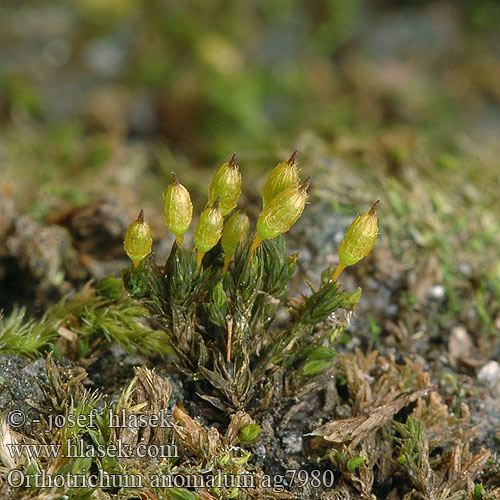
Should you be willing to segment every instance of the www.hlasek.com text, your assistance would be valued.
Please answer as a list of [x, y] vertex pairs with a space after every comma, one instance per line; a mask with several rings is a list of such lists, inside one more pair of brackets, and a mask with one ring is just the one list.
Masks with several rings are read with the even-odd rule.
[[27, 457], [31, 459], [35, 459], [43, 457], [50, 458], [62, 457], [67, 458], [104, 458], [106, 457], [119, 459], [124, 458], [178, 458], [179, 455], [177, 446], [173, 444], [163, 444], [159, 445], [142, 443], [134, 445], [128, 443], [124, 443], [122, 439], [117, 439], [115, 444], [103, 445], [104, 444], [95, 445], [87, 443], [82, 439], [77, 440], [67, 439], [63, 444], [8, 444], [6, 445], [11, 458], [16, 459], [16, 458]]

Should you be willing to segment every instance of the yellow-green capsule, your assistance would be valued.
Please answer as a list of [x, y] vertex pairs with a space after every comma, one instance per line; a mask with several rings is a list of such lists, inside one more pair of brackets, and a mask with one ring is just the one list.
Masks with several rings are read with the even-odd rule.
[[339, 260], [339, 264], [332, 278], [335, 281], [339, 274], [347, 267], [355, 264], [368, 255], [373, 249], [378, 233], [378, 224], [377, 211], [379, 204], [379, 200], [377, 200], [369, 211], [359, 216], [352, 222], [339, 246], [338, 252]]
[[184, 233], [188, 230], [192, 220], [193, 208], [189, 192], [178, 180], [174, 172], [172, 182], [168, 187], [164, 194], [164, 212], [167, 227], [174, 233], [179, 244], [182, 245]]
[[214, 247], [218, 242], [221, 237], [224, 219], [221, 209], [219, 207], [219, 199], [217, 198], [212, 206], [207, 207], [201, 214], [194, 232], [194, 243], [198, 252], [198, 267], [200, 267], [204, 254]]
[[144, 222], [144, 211], [141, 210], [137, 219], [131, 223], [127, 230], [124, 241], [124, 249], [128, 256], [132, 260], [134, 268], [135, 268], [146, 258], [151, 251], [152, 247], [152, 239], [149, 225]]
[[235, 254], [239, 242], [245, 238], [249, 229], [249, 220], [246, 214], [247, 204], [240, 210], [236, 212], [225, 222], [221, 240], [221, 244], [225, 254], [225, 258], [223, 270], [223, 274], [227, 271], [231, 258]]
[[299, 185], [299, 176], [297, 168], [297, 157], [298, 151], [295, 151], [288, 160], [278, 163], [274, 169], [269, 174], [263, 188], [263, 208], [278, 194], [287, 189]]
[[257, 224], [257, 233], [250, 249], [249, 254], [249, 259], [254, 251], [261, 242], [267, 239], [271, 239], [276, 237], [280, 234], [287, 232], [297, 220], [303, 212], [307, 199], [307, 190], [311, 181], [311, 177], [308, 177], [306, 181], [300, 186], [295, 186], [287, 189], [273, 198], [260, 214]]
[[220, 201], [219, 206], [221, 211], [224, 216], [228, 215], [236, 206], [241, 192], [241, 186], [242, 182], [239, 168], [236, 163], [237, 157], [234, 153], [229, 163], [224, 163], [215, 173], [210, 183], [208, 191], [208, 205], [212, 205], [218, 197]]

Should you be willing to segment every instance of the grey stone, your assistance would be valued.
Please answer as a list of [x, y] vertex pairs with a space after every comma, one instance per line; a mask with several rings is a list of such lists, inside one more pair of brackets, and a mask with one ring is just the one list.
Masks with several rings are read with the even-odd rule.
[[294, 454], [301, 453], [303, 446], [303, 439], [301, 434], [297, 433], [291, 433], [287, 433], [283, 436], [282, 441], [283, 446], [286, 453], [290, 454]]

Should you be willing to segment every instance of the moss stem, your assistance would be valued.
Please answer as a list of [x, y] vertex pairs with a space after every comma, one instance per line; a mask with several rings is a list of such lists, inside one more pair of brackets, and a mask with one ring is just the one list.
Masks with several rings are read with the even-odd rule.
[[336, 281], [338, 277], [345, 268], [345, 266], [340, 263], [339, 263], [332, 277], [332, 281], [334, 282]]
[[264, 240], [258, 233], [256, 234], [251, 247], [248, 254], [248, 260], [250, 261], [254, 252], [256, 249]]
[[231, 357], [232, 337], [232, 328], [233, 324], [232, 319], [229, 318], [227, 322], [227, 329], [228, 335], [227, 344], [226, 359], [227, 363], [231, 363]]
[[226, 254], [224, 259], [224, 263], [222, 271], [223, 275], [224, 274], [226, 273], [230, 264], [232, 256], [228, 254]]
[[197, 262], [197, 267], [200, 268], [201, 266], [202, 260], [205, 254], [205, 252], [202, 252], [198, 251]]

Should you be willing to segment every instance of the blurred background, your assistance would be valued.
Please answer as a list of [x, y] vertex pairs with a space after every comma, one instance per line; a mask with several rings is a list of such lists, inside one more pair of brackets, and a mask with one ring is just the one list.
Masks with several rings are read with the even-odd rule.
[[164, 259], [172, 239], [164, 228], [161, 196], [174, 170], [191, 192], [197, 213], [204, 206], [208, 181], [215, 168], [237, 151], [252, 217], [260, 211], [259, 191], [267, 171], [298, 148], [302, 176], [313, 174], [311, 205], [290, 238], [291, 247], [302, 249], [303, 270], [314, 277], [323, 265], [334, 261], [336, 247], [349, 220], [381, 197], [381, 248], [365, 271], [391, 283], [385, 301], [372, 315], [381, 325], [391, 304], [437, 300], [442, 312], [463, 311], [465, 299], [475, 312], [472, 319], [496, 328], [500, 275], [497, 248], [500, 225], [498, 217], [500, 102], [499, 28], [500, 4], [497, 0], [430, 1], [352, 0], [248, 0], [242, 3], [220, 0], [87, 0], [45, 1], [1, 0], [0, 11], [0, 308], [22, 303], [37, 311], [91, 277], [98, 278], [127, 265], [122, 246], [123, 232], [142, 206], [153, 228], [158, 256]]
[[500, 71], [497, 63], [499, 4], [496, 0], [444, 1], [288, 0], [235, 2], [219, 0], [117, 0], [15, 1], [3, 0], [0, 7], [0, 64], [1, 116], [5, 135], [44, 128], [47, 141], [69, 144], [83, 136], [90, 140], [84, 166], [94, 168], [105, 162], [118, 141], [157, 142], [171, 153], [201, 167], [220, 160], [236, 149], [243, 155], [264, 160], [270, 149], [287, 144], [305, 130], [312, 130], [317, 136], [330, 142], [346, 131], [357, 134], [404, 127], [427, 134], [451, 155], [459, 132], [466, 132], [473, 141], [497, 132]]

